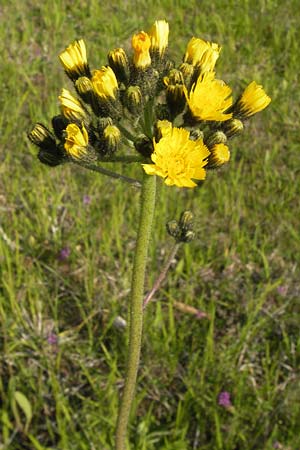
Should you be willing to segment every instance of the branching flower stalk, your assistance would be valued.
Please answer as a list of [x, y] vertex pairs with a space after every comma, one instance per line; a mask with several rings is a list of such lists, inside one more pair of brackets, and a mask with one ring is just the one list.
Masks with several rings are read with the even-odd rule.
[[[38, 157], [42, 163], [52, 167], [68, 163], [74, 163], [86, 169], [127, 182], [134, 186], [142, 186], [140, 222], [135, 253], [130, 305], [130, 326], [126, 380], [117, 422], [116, 450], [125, 450], [127, 427], [134, 393], [140, 355], [142, 331], [144, 284], [146, 262], [155, 202], [155, 191], [156, 177], [160, 177], [166, 185], [181, 188], [196, 188], [202, 184], [210, 170], [219, 168], [230, 161], [229, 140], [243, 131], [245, 121], [268, 106], [271, 100], [260, 85], [253, 80], [234, 102], [231, 88], [222, 80], [216, 77], [215, 68], [221, 49], [218, 44], [191, 37], [181, 62], [177, 66], [168, 57], [169, 24], [164, 20], [157, 20], [148, 32], [141, 31], [132, 36], [132, 53], [122, 48], [115, 48], [108, 53], [107, 64], [92, 71], [89, 66], [86, 47], [82, 39], [71, 44], [58, 55], [66, 74], [73, 83], [74, 94], [63, 87], [58, 98], [61, 113], [52, 118], [52, 130], [40, 123], [36, 124], [27, 136], [39, 148]], [[189, 242], [195, 237], [192, 228], [192, 214], [187, 210], [178, 221], [168, 222], [168, 232], [176, 240], [175, 249], [183, 242]], [[104, 163], [112, 163], [137, 165], [140, 169], [137, 180], [103, 167]], [[167, 263], [145, 302], [157, 291], [170, 266], [172, 257]], [[143, 182], [139, 175], [143, 171]]]

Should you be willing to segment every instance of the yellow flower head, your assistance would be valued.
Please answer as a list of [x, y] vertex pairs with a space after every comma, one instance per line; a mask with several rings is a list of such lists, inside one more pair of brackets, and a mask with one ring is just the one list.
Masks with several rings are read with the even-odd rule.
[[220, 166], [228, 162], [230, 158], [230, 152], [228, 146], [222, 143], [218, 143], [220, 144], [215, 144], [211, 149], [210, 147], [210, 152], [211, 152], [208, 159], [208, 164], [207, 168], [215, 168]]
[[114, 71], [109, 67], [103, 66], [102, 68], [93, 72], [92, 82], [95, 91], [97, 95], [101, 98], [106, 100], [109, 98], [116, 99], [116, 94], [118, 87], [118, 83]]
[[206, 173], [204, 167], [208, 162], [204, 160], [209, 156], [209, 151], [204, 144], [202, 139], [194, 140], [189, 140], [190, 132], [182, 128], [173, 127], [171, 131], [167, 131], [158, 142], [153, 141], [154, 151], [151, 156], [153, 164], [143, 164], [144, 171], [150, 175], [157, 175], [164, 178], [165, 184], [191, 188], [198, 185], [192, 179], [201, 180], [205, 179]]
[[189, 42], [187, 48], [184, 59], [184, 62], [200, 67], [200, 74], [209, 71], [213, 71], [221, 50], [221, 48], [218, 44], [204, 41], [203, 39], [193, 37]]
[[61, 93], [62, 94], [58, 97], [60, 102], [62, 113], [67, 119], [71, 121], [75, 120], [81, 121], [86, 117], [86, 113], [81, 104], [67, 89], [62, 89]]
[[153, 25], [149, 33], [150, 38], [151, 42], [151, 47], [150, 47], [152, 51], [158, 51], [161, 58], [163, 56], [168, 46], [169, 27], [169, 23], [164, 20], [157, 20]]
[[265, 92], [262, 86], [257, 84], [254, 80], [247, 87], [237, 102], [235, 109], [237, 112], [236, 116], [242, 119], [245, 119], [251, 116], [264, 109], [268, 106], [271, 101], [271, 99]]
[[64, 50], [59, 56], [59, 58], [68, 76], [73, 80], [75, 80], [81, 76], [90, 76], [90, 72], [88, 67], [86, 49], [84, 41], [82, 40], [76, 41]]
[[74, 158], [80, 159], [87, 154], [88, 134], [86, 129], [83, 124], [81, 129], [75, 124], [69, 124], [66, 128], [67, 135], [65, 141], [64, 147], [67, 153]]
[[221, 81], [214, 78], [214, 72], [206, 72], [198, 78], [197, 82], [193, 84], [191, 91], [187, 97], [187, 101], [192, 114], [197, 120], [216, 121], [224, 121], [229, 119], [232, 117], [232, 113], [225, 113], [226, 110], [232, 105], [231, 88]]
[[132, 38], [132, 45], [134, 52], [133, 60], [135, 67], [143, 69], [147, 67], [151, 64], [151, 59], [149, 51], [151, 43], [151, 40], [148, 34], [142, 31], [136, 34]]

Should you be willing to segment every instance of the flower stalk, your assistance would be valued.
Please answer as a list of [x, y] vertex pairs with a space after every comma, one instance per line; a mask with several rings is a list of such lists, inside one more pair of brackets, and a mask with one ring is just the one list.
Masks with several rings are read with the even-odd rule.
[[141, 207], [138, 232], [134, 260], [132, 279], [130, 311], [129, 338], [126, 377], [122, 397], [118, 414], [116, 434], [116, 450], [125, 450], [126, 440], [126, 436], [130, 413], [134, 396], [141, 349], [143, 321], [143, 308], [144, 286], [146, 263], [149, 245], [154, 212], [156, 191], [156, 176], [150, 177], [144, 174], [143, 179], [141, 198]]

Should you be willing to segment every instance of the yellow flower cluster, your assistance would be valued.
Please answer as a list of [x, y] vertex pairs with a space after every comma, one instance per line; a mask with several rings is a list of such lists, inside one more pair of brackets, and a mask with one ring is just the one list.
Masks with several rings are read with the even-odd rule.
[[72, 159], [83, 163], [92, 159], [103, 162], [115, 160], [115, 155], [124, 140], [139, 153], [143, 169], [147, 174], [162, 177], [166, 185], [192, 188], [205, 179], [207, 170], [217, 168], [228, 162], [231, 156], [227, 141], [244, 130], [244, 121], [268, 106], [271, 100], [262, 87], [253, 80], [234, 103], [231, 87], [216, 76], [216, 65], [222, 48], [216, 43], [203, 40], [193, 36], [188, 43], [181, 64], [177, 67], [168, 57], [169, 24], [164, 20], [157, 20], [147, 32], [141, 31], [131, 36], [132, 54], [128, 54], [123, 48], [115, 48], [108, 53], [108, 64], [91, 71], [88, 64], [86, 46], [82, 39], [68, 46], [59, 56], [65, 72], [74, 84], [77, 96], [63, 88], [59, 100], [61, 114], [52, 119], [54, 133], [38, 123], [29, 135], [30, 140], [41, 149], [39, 159], [49, 165], [55, 165], [55, 158], [59, 158], [57, 164]]

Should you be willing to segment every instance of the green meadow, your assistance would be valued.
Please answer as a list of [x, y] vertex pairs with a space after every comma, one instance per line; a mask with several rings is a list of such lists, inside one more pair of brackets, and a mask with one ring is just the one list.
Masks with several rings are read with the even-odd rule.
[[[85, 38], [91, 68], [97, 68], [106, 63], [108, 50], [121, 46], [129, 49], [132, 33], [149, 28], [156, 19], [165, 19], [170, 23], [169, 53], [179, 63], [191, 36], [196, 36], [222, 45], [222, 51], [216, 67], [217, 75], [232, 87], [235, 99], [252, 79], [262, 85], [272, 99], [270, 106], [247, 122], [244, 133], [230, 142], [231, 160], [225, 168], [209, 172], [206, 182], [198, 189], [170, 188], [160, 182], [147, 271], [146, 290], [150, 290], [173, 244], [166, 230], [166, 221], [179, 217], [181, 211], [190, 210], [195, 214], [196, 240], [180, 247], [165, 282], [146, 309], [142, 355], [136, 396], [129, 433], [128, 450], [300, 450], [300, 396], [300, 270], [300, 201], [299, 65], [300, 61], [299, 2], [295, 0], [222, 1], [218, 0], [107, 1], [83, 0], [2, 0], [0, 6], [0, 415], [0, 450], [113, 450], [115, 427], [126, 362], [128, 305], [140, 196], [139, 188], [71, 164], [51, 168], [41, 164], [36, 157], [37, 151], [26, 136], [37, 121], [50, 127], [51, 119], [59, 110], [57, 98], [62, 87], [72, 90], [57, 55], [76, 39]], [[109, 168], [140, 180], [143, 172], [138, 164], [123, 165], [119, 163]], [[221, 406], [219, 394], [229, 392], [231, 407]], [[199, 318], [186, 305], [205, 313], [207, 317]]]

